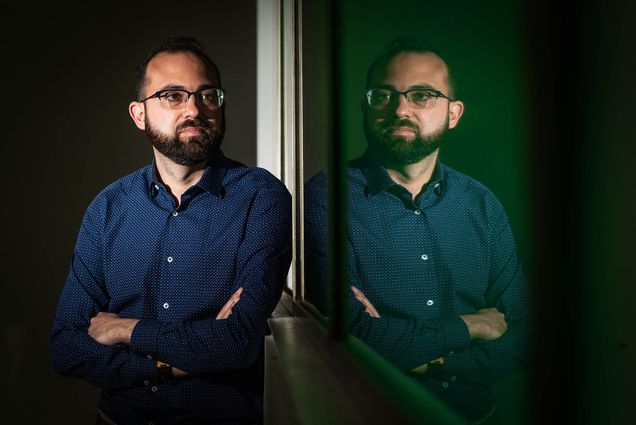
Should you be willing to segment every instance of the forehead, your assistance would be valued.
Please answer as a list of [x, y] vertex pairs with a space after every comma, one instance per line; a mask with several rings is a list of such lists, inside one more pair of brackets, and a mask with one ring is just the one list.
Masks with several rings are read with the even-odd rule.
[[380, 64], [372, 74], [372, 85], [388, 85], [394, 87], [399, 90], [404, 90], [414, 86], [429, 86], [436, 89], [444, 91], [448, 91], [448, 70], [446, 64], [437, 55], [430, 53], [402, 52], [392, 58], [387, 62]]
[[148, 64], [146, 71], [146, 77], [147, 91], [151, 92], [169, 86], [182, 86], [191, 90], [195, 90], [204, 85], [218, 85], [218, 76], [215, 70], [211, 65], [199, 58], [195, 53], [187, 52], [162, 52], [153, 57]]

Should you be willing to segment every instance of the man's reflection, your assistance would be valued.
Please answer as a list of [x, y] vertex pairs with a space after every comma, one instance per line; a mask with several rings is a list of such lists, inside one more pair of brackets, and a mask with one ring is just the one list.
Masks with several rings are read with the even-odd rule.
[[[349, 219], [349, 261], [351, 333], [408, 373], [471, 422], [496, 420], [495, 401], [490, 384], [527, 365], [529, 358], [529, 293], [504, 209], [492, 193], [477, 181], [441, 163], [438, 159], [439, 148], [447, 131], [456, 127], [464, 110], [464, 104], [455, 98], [448, 67], [442, 57], [417, 40], [403, 39], [396, 42], [369, 68], [363, 105], [365, 133], [369, 146], [363, 156], [351, 162], [348, 169]], [[305, 194], [306, 199], [307, 295], [319, 308], [324, 308], [326, 272], [327, 176], [324, 171], [308, 181]]]

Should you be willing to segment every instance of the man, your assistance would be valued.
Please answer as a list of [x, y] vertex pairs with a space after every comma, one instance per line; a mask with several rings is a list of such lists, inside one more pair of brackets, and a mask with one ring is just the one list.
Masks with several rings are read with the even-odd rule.
[[[439, 148], [447, 131], [457, 126], [464, 110], [464, 104], [455, 98], [447, 64], [441, 57], [418, 40], [402, 38], [372, 64], [368, 72], [363, 110], [368, 149], [362, 157], [351, 162], [348, 171], [349, 217], [349, 275], [351, 283], [351, 333], [365, 342], [395, 365], [411, 375], [469, 421], [483, 423], [495, 418], [494, 399], [490, 384], [527, 364], [529, 355], [527, 343], [530, 330], [528, 290], [504, 209], [492, 193], [478, 182], [444, 165], [438, 160]], [[326, 256], [326, 173], [320, 173], [306, 184], [306, 223], [309, 294], [324, 309], [322, 278], [316, 278], [325, 267], [320, 265]]]
[[62, 374], [81, 377], [102, 389], [97, 424], [256, 423], [261, 421], [259, 361], [267, 319], [279, 299], [291, 259], [291, 199], [286, 187], [265, 170], [247, 167], [224, 156], [219, 147], [224, 133], [224, 93], [217, 68], [194, 39], [185, 37], [165, 39], [138, 68], [136, 101], [130, 102], [129, 111], [136, 126], [146, 133], [152, 144], [153, 163], [111, 184], [92, 201], [82, 222], [68, 278], [59, 303], [49, 341], [49, 349], [54, 369]]

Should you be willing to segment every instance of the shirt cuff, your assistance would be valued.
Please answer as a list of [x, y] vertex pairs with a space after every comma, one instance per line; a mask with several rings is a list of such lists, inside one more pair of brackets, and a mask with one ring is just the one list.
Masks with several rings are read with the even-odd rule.
[[466, 349], [470, 346], [470, 335], [467, 327], [464, 321], [459, 317], [440, 318], [438, 321], [442, 335], [444, 335], [444, 347], [443, 352], [446, 353], [452, 351], [458, 351]]
[[473, 378], [478, 371], [475, 362], [473, 361], [471, 349], [458, 352], [450, 351], [444, 358], [444, 365], [438, 377], [441, 378], [446, 378], [451, 377], [455, 380], [466, 382]]
[[130, 346], [131, 350], [139, 354], [145, 355], [149, 354], [154, 355], [158, 350], [158, 343], [161, 332], [163, 326], [163, 322], [155, 320], [141, 319], [135, 326], [131, 335]]
[[131, 382], [138, 386], [142, 381], [144, 385], [154, 384], [158, 382], [158, 376], [156, 366], [156, 360], [151, 356], [141, 356], [132, 354], [131, 359], [128, 364], [128, 369], [127, 373], [130, 378]]

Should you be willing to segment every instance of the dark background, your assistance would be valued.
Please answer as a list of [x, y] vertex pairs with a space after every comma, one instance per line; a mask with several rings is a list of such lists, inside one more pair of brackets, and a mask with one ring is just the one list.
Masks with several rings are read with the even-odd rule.
[[252, 0], [202, 2], [57, 3], [3, 2], [0, 8], [1, 29], [0, 50], [2, 56], [0, 102], [2, 112], [1, 175], [5, 205], [1, 213], [2, 231], [1, 260], [3, 299], [1, 330], [3, 379], [2, 416], [27, 424], [85, 424], [94, 421], [98, 391], [81, 380], [57, 376], [50, 368], [46, 344], [58, 299], [68, 272], [74, 244], [85, 209], [94, 196], [110, 182], [151, 162], [151, 149], [145, 135], [135, 127], [128, 114], [128, 103], [132, 100], [135, 69], [153, 45], [167, 35], [190, 35], [198, 38], [220, 69], [223, 86], [227, 88], [225, 154], [252, 166], [256, 161], [256, 102], [256, 3]]

